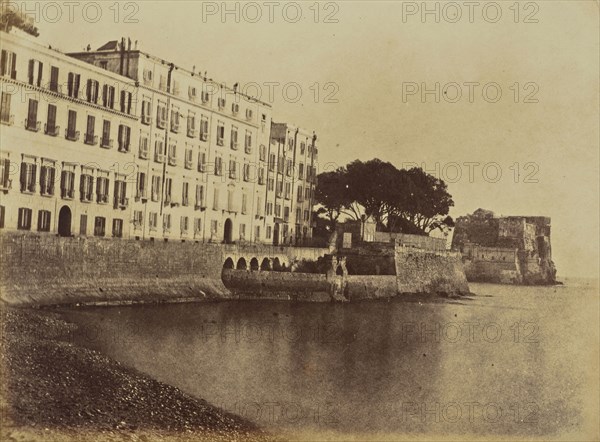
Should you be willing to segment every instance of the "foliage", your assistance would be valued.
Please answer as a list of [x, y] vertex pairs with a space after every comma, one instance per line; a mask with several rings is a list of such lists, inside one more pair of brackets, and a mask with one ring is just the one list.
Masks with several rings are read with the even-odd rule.
[[8, 32], [13, 26], [22, 30], [27, 33], [32, 35], [36, 37], [39, 36], [39, 32], [37, 28], [32, 24], [26, 21], [22, 13], [17, 12], [10, 9], [7, 5], [3, 4], [0, 13], [0, 26], [4, 31]]
[[448, 213], [454, 203], [444, 181], [425, 172], [420, 168], [398, 169], [389, 162], [374, 159], [364, 162], [356, 160], [337, 170], [320, 174], [316, 191], [316, 201], [321, 205], [320, 214], [325, 215], [329, 223], [329, 228], [333, 229], [342, 215], [359, 220], [364, 216], [373, 218], [380, 230], [416, 234], [427, 234], [436, 229], [444, 231], [455, 225]]

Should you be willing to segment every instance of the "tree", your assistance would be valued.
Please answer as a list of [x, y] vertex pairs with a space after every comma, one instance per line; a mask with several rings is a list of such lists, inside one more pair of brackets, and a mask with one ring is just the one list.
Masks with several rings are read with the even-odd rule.
[[37, 28], [31, 23], [26, 20], [23, 14], [17, 11], [12, 10], [3, 0], [2, 2], [0, 14], [0, 25], [4, 31], [9, 32], [13, 26], [22, 30], [27, 33], [32, 35], [36, 37], [39, 36], [39, 32]]
[[338, 219], [346, 206], [351, 204], [347, 189], [347, 175], [346, 170], [341, 167], [334, 171], [321, 173], [318, 177], [318, 183], [315, 192], [315, 199], [322, 207], [319, 212], [326, 216], [329, 222], [329, 227], [333, 232]]

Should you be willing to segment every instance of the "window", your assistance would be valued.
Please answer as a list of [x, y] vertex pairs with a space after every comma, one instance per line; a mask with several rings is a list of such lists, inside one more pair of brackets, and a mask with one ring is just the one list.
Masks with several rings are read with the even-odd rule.
[[190, 137], [196, 137], [197, 133], [196, 132], [196, 121], [195, 114], [191, 112], [188, 113], [187, 122], [187, 136]]
[[181, 216], [180, 220], [180, 224], [181, 234], [183, 235], [187, 235], [189, 230], [189, 217], [187, 216]]
[[217, 136], [216, 141], [218, 146], [223, 146], [224, 144], [224, 138], [225, 128], [224, 123], [220, 122], [218, 122], [217, 131]]
[[74, 199], [74, 186], [75, 174], [73, 170], [68, 170], [71, 166], [65, 166], [63, 163], [63, 169], [61, 173], [61, 198], [66, 199]]
[[121, 152], [129, 152], [130, 148], [130, 142], [131, 128], [128, 126], [120, 124], [118, 132], [118, 143], [119, 145], [118, 150]]
[[7, 93], [2, 91], [1, 95], [0, 108], [0, 122], [6, 124], [13, 124], [14, 120], [14, 116], [10, 114], [11, 108], [11, 102], [12, 94]]
[[274, 189], [274, 180], [273, 178], [269, 178], [267, 182], [267, 185], [268, 191], [273, 191]]
[[176, 144], [170, 144], [169, 148], [168, 157], [168, 164], [172, 166], [173, 166], [177, 165], [176, 146]]
[[88, 115], [87, 120], [86, 131], [84, 137], [84, 143], [91, 145], [95, 145], [97, 141], [97, 137], [94, 135], [95, 129], [95, 117], [92, 115]]
[[166, 80], [165, 76], [161, 74], [159, 78], [159, 89], [163, 91], [166, 91], [167, 87]]
[[99, 176], [96, 180], [96, 189], [97, 203], [104, 204], [108, 203], [108, 199], [109, 181], [108, 177], [103, 176]]
[[91, 202], [93, 199], [93, 188], [94, 178], [92, 174], [92, 170], [87, 168], [82, 168], [82, 172], [80, 178], [80, 198], [82, 202]]
[[268, 168], [269, 166], [269, 171], [275, 171], [276, 154], [272, 153], [269, 155], [269, 163]]
[[67, 130], [65, 131], [65, 135], [66, 139], [73, 141], [77, 141], [79, 138], [79, 131], [76, 130], [77, 112], [73, 110], [68, 110], [68, 121]]
[[201, 172], [206, 172], [206, 153], [204, 152], [199, 152], [198, 157], [198, 171]]
[[277, 172], [281, 174], [283, 174], [284, 164], [284, 158], [281, 156], [278, 157], [277, 166]]
[[259, 241], [260, 239], [260, 226], [256, 226], [255, 229], [255, 241]]
[[231, 149], [237, 150], [238, 146], [238, 131], [236, 127], [232, 127], [231, 134], [231, 140], [230, 145]]
[[[302, 219], [302, 212], [300, 208], [297, 208], [296, 211], [296, 220], [295, 218], [296, 223], [300, 223]], [[297, 233], [299, 233], [298, 230]]]
[[178, 81], [177, 80], [173, 80], [172, 83], [172, 94], [175, 95], [179, 95], [180, 91], [180, 85]]
[[43, 71], [43, 63], [37, 60], [31, 59], [29, 62], [28, 80], [29, 84], [34, 86], [41, 87], [42, 83]]
[[97, 104], [98, 100], [99, 90], [99, 82], [95, 80], [90, 79], [89, 78], [87, 82], [86, 93], [86, 98], [88, 102], [95, 104]]
[[271, 216], [273, 213], [273, 203], [269, 202], [268, 204], [267, 202], [266, 211], [268, 216]]
[[0, 76], [7, 76], [13, 79], [16, 79], [16, 53], [6, 50], [2, 50], [0, 58]]
[[221, 110], [225, 108], [226, 104], [226, 99], [224, 98], [219, 97], [218, 100], [218, 106], [219, 110]]
[[118, 176], [115, 178], [114, 189], [114, 196], [113, 207], [116, 209], [120, 208], [122, 209], [128, 206], [128, 202], [126, 196], [126, 190], [127, 184], [124, 176]]
[[155, 162], [160, 163], [164, 163], [166, 154], [164, 141], [162, 140], [156, 140], [155, 143], [155, 153], [154, 158]]
[[242, 199], [241, 212], [242, 214], [246, 214], [247, 212], [247, 194], [243, 193], [245, 194], [242, 194]]
[[2, 158], [0, 161], [0, 190], [7, 191], [11, 186], [11, 181], [10, 176], [11, 172], [10, 165], [10, 159], [6, 158]]
[[271, 226], [267, 226], [266, 229], [266, 239], [271, 239], [272, 237], [272, 228]]
[[264, 145], [260, 145], [259, 152], [259, 160], [261, 161], [265, 161], [266, 159], [266, 146]]
[[219, 192], [219, 188], [214, 188], [213, 201], [213, 210], [219, 210], [219, 205], [220, 207], [219, 200], [219, 196], [220, 198]]
[[166, 178], [164, 184], [164, 203], [169, 205], [172, 201], [172, 182], [173, 182], [172, 178]]
[[277, 217], [281, 217], [281, 206], [280, 204], [276, 204], [275, 207], [275, 216]]
[[161, 189], [161, 177], [157, 175], [153, 175], [152, 178], [151, 196], [151, 200], [155, 202], [159, 201]]
[[51, 212], [47, 210], [39, 210], [38, 213], [38, 225], [37, 230], [41, 232], [49, 232], [50, 230]]
[[36, 184], [36, 173], [37, 165], [33, 162], [34, 160], [24, 161], [21, 163], [20, 176], [21, 192], [26, 193], [34, 193]]
[[310, 199], [310, 189], [311, 188], [307, 187], [305, 189], [305, 199], [308, 200]]
[[201, 117], [200, 126], [200, 140], [203, 141], [207, 141], [208, 139], [209, 129], [209, 125], [208, 118], [204, 116]]
[[132, 93], [128, 91], [122, 90], [120, 94], [120, 111], [123, 113], [131, 114], [132, 94]]
[[143, 80], [146, 85], [150, 85], [152, 84], [153, 74], [152, 76], [153, 72], [149, 69], [144, 69], [143, 72]]
[[289, 219], [290, 208], [288, 207], [284, 207], [284, 220], [286, 221], [290, 220]]
[[54, 92], [59, 92], [59, 68], [52, 65], [51, 69], [50, 82], [49, 89]]
[[299, 163], [298, 170], [298, 177], [299, 179], [303, 179], [304, 173], [304, 165], [303, 163]]
[[304, 155], [306, 144], [305, 142], [301, 142], [300, 145], [300, 151], [301, 155]]
[[227, 196], [227, 210], [231, 212], [235, 211], [234, 202], [234, 192], [232, 189], [228, 189]]
[[121, 219], [115, 219], [117, 218], [113, 219], [112, 228], [112, 236], [114, 237], [121, 238], [123, 234], [123, 220]]
[[263, 216], [263, 209], [262, 200], [260, 196], [258, 196], [256, 202], [256, 215], [261, 216]]
[[197, 91], [195, 87], [193, 86], [188, 86], [188, 96], [191, 101], [195, 101], [195, 100], [197, 96]]
[[94, 222], [94, 236], [103, 237], [105, 236], [105, 229], [106, 219], [103, 217], [96, 216]]
[[288, 176], [292, 176], [293, 167], [293, 163], [291, 159], [288, 159], [286, 162], [286, 175]]
[[169, 233], [171, 228], [171, 214], [165, 214], [167, 213], [163, 214], [163, 230], [165, 233]]
[[246, 131], [245, 140], [245, 152], [248, 154], [250, 154], [252, 150], [252, 135], [250, 131]]
[[291, 184], [288, 182], [286, 182], [285, 185], [285, 197], [286, 199], [290, 199], [291, 195]]
[[0, 206], [0, 229], [4, 228], [5, 224], [5, 207], [1, 205]]
[[214, 174], [217, 176], [221, 176], [222, 174], [222, 159], [220, 156], [216, 156], [215, 159], [214, 170]]
[[139, 230], [143, 225], [143, 211], [139, 210], [135, 210], [134, 213], [133, 222], [134, 230]]
[[192, 169], [193, 167], [193, 149], [189, 148], [185, 150], [185, 162], [184, 167], [187, 169]]
[[283, 192], [283, 181], [279, 180], [278, 179], [277, 184], [276, 191], [277, 197], [281, 197]]
[[157, 122], [156, 124], [158, 128], [163, 129], [165, 128], [166, 124], [167, 116], [167, 112], [166, 103], [159, 101], [157, 107]]
[[308, 210], [304, 210], [304, 221], [308, 222], [310, 218], [310, 211]]
[[236, 179], [237, 173], [237, 162], [233, 159], [232, 158], [229, 162], [229, 178], [232, 179]]
[[29, 99], [28, 104], [28, 116], [25, 122], [25, 126], [27, 130], [38, 132], [40, 128], [40, 123], [37, 119], [38, 107], [38, 101], [34, 99]]
[[114, 108], [115, 88], [116, 87], [105, 84], [103, 87], [103, 106], [112, 109]]
[[248, 181], [250, 180], [250, 165], [247, 163], [245, 163], [243, 167], [243, 180], [247, 182]]
[[149, 140], [147, 136], [141, 136], [140, 138], [139, 151], [139, 158], [142, 159], [148, 159], [148, 148]]
[[101, 147], [106, 148], [112, 148], [113, 142], [114, 141], [110, 138], [111, 136], [111, 122], [108, 120], [103, 120], [103, 125], [101, 141]]
[[248, 108], [247, 110], [246, 108], [246, 118], [247, 120], [251, 120], [253, 117], [253, 110]]
[[158, 213], [154, 212], [150, 212], [149, 215], [149, 230], [152, 231], [156, 231], [158, 227]]
[[183, 182], [182, 185], [182, 206], [188, 206], [189, 204], [189, 183], [187, 182]]
[[239, 227], [239, 239], [241, 240], [245, 240], [246, 232], [246, 225], [243, 223], [241, 223]]
[[260, 167], [258, 170], [258, 184], [260, 185], [264, 185], [265, 183], [265, 171], [264, 167]]
[[196, 184], [196, 198], [195, 207], [196, 209], [200, 209], [205, 207], [204, 194], [205, 196], [204, 190], [204, 186], [200, 184]]
[[20, 230], [30, 230], [31, 228], [32, 214], [32, 209], [28, 208], [19, 208], [18, 211], [18, 223], [17, 228]]
[[211, 235], [215, 235], [217, 234], [218, 226], [218, 221], [216, 220], [211, 220]]
[[239, 113], [239, 104], [237, 103], [232, 103], [232, 112], [235, 116], [236, 115]]
[[50, 104], [48, 105], [47, 120], [45, 127], [45, 133], [52, 136], [57, 136], [60, 128], [56, 124], [56, 115], [57, 109], [56, 105]]
[[200, 218], [195, 218], [194, 221], [194, 237], [200, 237], [202, 234], [202, 219]]
[[99, 65], [101, 68], [106, 70], [108, 67], [108, 61], [101, 61], [100, 60]]
[[170, 128], [173, 133], [178, 133], [180, 128], [180, 123], [179, 116], [180, 118], [179, 109], [177, 108], [173, 108], [171, 112], [171, 117]]
[[84, 236], [87, 235], [87, 216], [86, 214], [82, 214], [80, 217], [80, 235]]
[[68, 77], [67, 90], [68, 88], [68, 96], [74, 98], [78, 98], [80, 85], [80, 74], [72, 73], [74, 72], [69, 72]]
[[146, 187], [147, 189], [147, 182], [146, 173], [142, 172], [138, 172], [137, 174], [136, 187], [136, 195], [135, 199], [138, 200], [143, 199], [141, 198], [146, 198], [147, 192]]
[[150, 100], [146, 99], [145, 98], [142, 102], [141, 109], [141, 120], [142, 124], [149, 125], [151, 121], [151, 104]]

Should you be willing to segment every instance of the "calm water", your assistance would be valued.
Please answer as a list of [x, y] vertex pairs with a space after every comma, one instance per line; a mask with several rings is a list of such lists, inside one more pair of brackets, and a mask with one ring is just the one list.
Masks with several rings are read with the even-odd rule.
[[63, 311], [67, 319], [81, 325], [75, 341], [96, 349], [155, 378], [259, 423], [266, 429], [293, 438], [348, 437], [349, 432], [380, 439], [423, 434], [455, 434], [560, 437], [581, 437], [593, 430], [598, 414], [598, 283], [568, 280], [564, 287], [522, 287], [470, 284], [477, 296], [456, 302], [404, 301], [333, 304], [298, 304], [264, 301], [232, 302], [80, 309]]

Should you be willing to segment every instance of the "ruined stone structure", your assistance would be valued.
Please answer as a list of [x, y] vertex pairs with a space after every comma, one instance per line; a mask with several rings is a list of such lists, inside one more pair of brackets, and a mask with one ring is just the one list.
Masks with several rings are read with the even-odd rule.
[[452, 245], [453, 250], [462, 252], [467, 277], [470, 281], [540, 285], [556, 283], [556, 271], [551, 254], [550, 231], [550, 217], [511, 216], [505, 217], [495, 217], [493, 212], [478, 208], [473, 214], [457, 218]]

